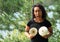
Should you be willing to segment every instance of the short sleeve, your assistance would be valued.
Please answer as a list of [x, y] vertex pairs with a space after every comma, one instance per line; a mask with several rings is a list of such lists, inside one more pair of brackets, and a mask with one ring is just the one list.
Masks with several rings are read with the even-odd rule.
[[51, 27], [52, 26], [50, 22], [47, 20], [46, 22], [46, 26], [49, 27]]
[[30, 26], [32, 22], [30, 21], [32, 20], [28, 21], [27, 26]]

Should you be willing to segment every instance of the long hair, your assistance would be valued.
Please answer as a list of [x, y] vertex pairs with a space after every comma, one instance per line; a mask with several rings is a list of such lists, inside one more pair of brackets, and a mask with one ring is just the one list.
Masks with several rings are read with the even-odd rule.
[[46, 19], [46, 16], [47, 14], [44, 8], [41, 4], [37, 3], [39, 4], [35, 4], [32, 9], [32, 19], [35, 18], [34, 13], [34, 9], [35, 7], [39, 7], [41, 9], [42, 13], [42, 18], [45, 19]]

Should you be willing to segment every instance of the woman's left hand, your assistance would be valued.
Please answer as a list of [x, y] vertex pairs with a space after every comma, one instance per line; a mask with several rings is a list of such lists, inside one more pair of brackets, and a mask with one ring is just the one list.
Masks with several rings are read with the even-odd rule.
[[50, 34], [48, 34], [42, 37], [45, 38], [49, 38], [53, 33], [53, 31], [51, 27], [48, 28], [49, 33]]
[[50, 32], [48, 35], [43, 36], [43, 38], [48, 38], [50, 36]]

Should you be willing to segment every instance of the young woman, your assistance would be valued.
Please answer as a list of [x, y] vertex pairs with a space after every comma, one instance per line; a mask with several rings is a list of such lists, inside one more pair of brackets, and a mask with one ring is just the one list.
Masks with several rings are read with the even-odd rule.
[[[33, 17], [27, 24], [26, 29], [25, 27], [25, 32], [26, 36], [30, 38], [31, 40], [31, 42], [48, 42], [48, 38], [52, 35], [52, 32], [53, 34], [51, 24], [46, 18], [47, 15], [45, 10], [43, 6], [39, 4], [37, 4], [33, 6], [32, 11], [32, 17]], [[33, 35], [29, 34], [29, 30], [33, 27], [35, 27], [38, 31], [40, 27], [43, 27], [41, 26], [46, 26], [49, 32], [49, 34], [44, 36], [43, 37], [39, 35], [39, 34], [38, 32], [36, 36], [31, 36]]]

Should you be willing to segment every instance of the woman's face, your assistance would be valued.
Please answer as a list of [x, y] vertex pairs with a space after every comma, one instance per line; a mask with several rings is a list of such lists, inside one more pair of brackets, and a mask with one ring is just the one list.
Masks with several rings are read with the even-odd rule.
[[42, 12], [40, 8], [38, 7], [34, 7], [34, 13], [35, 17], [39, 17], [42, 18]]

